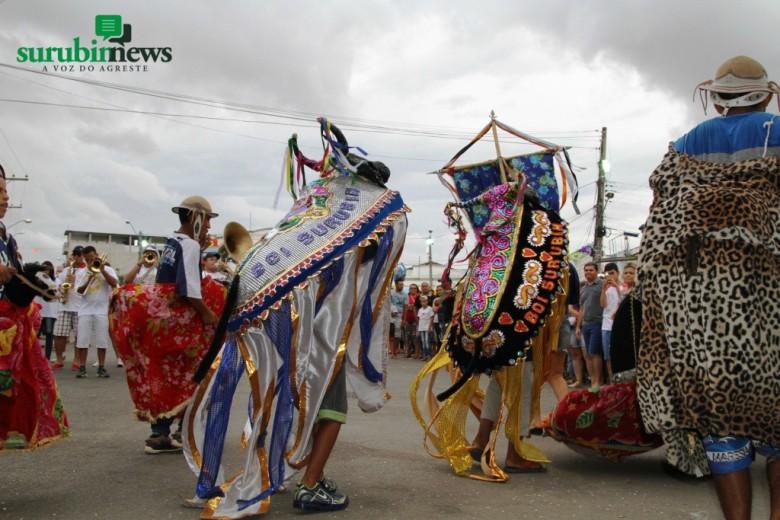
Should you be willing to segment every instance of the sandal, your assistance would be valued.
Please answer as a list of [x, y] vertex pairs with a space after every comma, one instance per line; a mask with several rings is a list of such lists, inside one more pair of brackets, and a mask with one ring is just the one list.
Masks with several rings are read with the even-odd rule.
[[543, 473], [547, 471], [547, 468], [543, 465], [537, 462], [526, 460], [524, 460], [521, 466], [506, 466], [502, 469], [507, 473], [513, 474], [528, 473]]

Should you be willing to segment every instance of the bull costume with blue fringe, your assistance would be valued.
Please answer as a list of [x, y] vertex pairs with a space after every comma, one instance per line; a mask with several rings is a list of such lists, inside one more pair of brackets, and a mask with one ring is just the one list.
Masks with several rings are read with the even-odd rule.
[[[225, 341], [213, 346], [196, 377], [202, 379], [184, 419], [184, 451], [190, 467], [198, 475], [197, 496], [205, 506], [201, 518], [238, 518], [267, 512], [271, 495], [289, 482], [307, 462], [318, 411], [334, 376], [342, 368], [363, 412], [378, 411], [386, 402], [387, 343], [390, 311], [388, 287], [404, 245], [408, 209], [398, 193], [383, 186], [390, 172], [380, 163], [370, 162], [348, 152], [344, 138], [324, 117], [321, 121], [325, 153], [321, 162], [308, 161], [298, 150], [295, 135], [290, 141], [286, 164], [290, 191], [295, 195], [295, 176], [305, 184], [291, 211], [258, 243], [251, 245], [240, 260], [217, 333]], [[238, 382], [245, 373], [252, 389], [241, 442], [246, 451], [245, 468], [232, 478], [221, 464], [231, 405]], [[303, 165], [320, 171], [320, 178], [306, 185]], [[229, 224], [225, 234], [227, 249], [240, 250], [232, 245], [236, 224]]]
[[[495, 462], [495, 444], [502, 422], [500, 414], [492, 437], [483, 454], [482, 475], [472, 474], [471, 444], [465, 438], [466, 420], [469, 410], [478, 415], [484, 395], [479, 386], [480, 374], [492, 375], [498, 382], [502, 391], [501, 409], [508, 408], [504, 432], [523, 458], [537, 462], [550, 462], [539, 449], [521, 439], [521, 418], [538, 409], [541, 386], [549, 370], [549, 353], [558, 343], [558, 330], [565, 313], [565, 288], [568, 282], [568, 227], [557, 213], [569, 190], [576, 201], [576, 181], [565, 149], [516, 130], [494, 119], [437, 174], [458, 201], [447, 205], [446, 214], [457, 233], [456, 245], [450, 256], [450, 266], [465, 243], [466, 234], [461, 211], [473, 227], [477, 246], [469, 255], [469, 269], [464, 280], [457, 284], [453, 317], [447, 328], [439, 353], [419, 373], [410, 390], [411, 403], [416, 417], [425, 430], [425, 448], [433, 457], [446, 458], [457, 474], [483, 480], [503, 482], [509, 478]], [[498, 155], [496, 160], [455, 168], [454, 161], [492, 129]], [[499, 154], [497, 128], [545, 149], [535, 153], [506, 158]], [[450, 373], [452, 387], [434, 397], [433, 388], [438, 372], [446, 368]], [[523, 375], [523, 367], [533, 348], [534, 380]], [[520, 395], [531, 385], [531, 410], [522, 410]], [[421, 410], [417, 395], [420, 387], [427, 378], [427, 388], [423, 396], [425, 413]], [[561, 176], [560, 190], [556, 177], [556, 162]], [[441, 282], [448, 283], [447, 268]]]

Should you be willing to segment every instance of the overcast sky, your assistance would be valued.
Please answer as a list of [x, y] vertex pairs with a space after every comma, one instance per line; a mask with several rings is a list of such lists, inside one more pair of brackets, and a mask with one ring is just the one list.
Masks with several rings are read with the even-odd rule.
[[[133, 2], [0, 0], [0, 161], [11, 175], [30, 177], [28, 182], [10, 182], [11, 202], [23, 206], [7, 213], [5, 225], [32, 218], [13, 227], [27, 260], [56, 260], [61, 254], [65, 229], [131, 233], [127, 220], [142, 233], [169, 235], [178, 225], [169, 208], [191, 194], [203, 194], [221, 216], [212, 223], [217, 233], [231, 219], [253, 228], [273, 226], [292, 204], [284, 194], [276, 211], [272, 207], [280, 176], [282, 155], [287, 138], [296, 131], [305, 152], [315, 156], [320, 141], [314, 117], [320, 113], [343, 125], [349, 140], [392, 169], [390, 187], [399, 190], [412, 211], [404, 261], [408, 266], [426, 260], [425, 237], [433, 230], [433, 260], [444, 262], [452, 242], [441, 213], [449, 195], [430, 172], [443, 166], [488, 120], [492, 109], [500, 120], [518, 129], [567, 146], [580, 172], [580, 217], [567, 205], [562, 214], [571, 221], [572, 250], [591, 241], [600, 127], [608, 127], [609, 190], [616, 194], [607, 208], [607, 224], [617, 236], [621, 230], [635, 231], [645, 218], [651, 197], [646, 180], [665, 152], [668, 143], [705, 117], [693, 87], [711, 77], [721, 62], [740, 53], [755, 57], [766, 67], [772, 79], [780, 80], [780, 56], [773, 41], [780, 13], [777, 0], [719, 1], [480, 1], [267, 1], [137, 0]], [[150, 62], [146, 72], [57, 71], [48, 76], [11, 68], [6, 65], [42, 72], [44, 63], [18, 63], [18, 47], [70, 47], [77, 36], [84, 46], [96, 37], [95, 15], [118, 15], [133, 28], [129, 47], [170, 47], [172, 58], [168, 63]], [[306, 120], [279, 118], [182, 102], [73, 81], [67, 78], [100, 82], [303, 114]], [[459, 164], [490, 160], [496, 152], [488, 139]], [[504, 155], [532, 152], [534, 147], [501, 143]], [[166, 116], [44, 105], [39, 103], [152, 112]], [[405, 133], [365, 130], [372, 125]]]

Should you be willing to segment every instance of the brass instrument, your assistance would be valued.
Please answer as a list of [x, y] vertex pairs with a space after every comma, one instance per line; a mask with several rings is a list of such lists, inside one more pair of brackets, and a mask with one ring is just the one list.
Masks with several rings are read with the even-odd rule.
[[230, 222], [224, 227], [223, 238], [224, 243], [219, 249], [220, 257], [223, 263], [223, 269], [231, 280], [235, 274], [235, 269], [231, 269], [227, 262], [228, 257], [232, 258], [234, 262], [240, 263], [248, 252], [254, 245], [250, 234], [242, 225], [236, 222]]
[[152, 251], [148, 251], [143, 254], [143, 260], [149, 264], [153, 264], [158, 256], [153, 252]]
[[[61, 299], [61, 303], [64, 305], [68, 303], [69, 293], [72, 288], [72, 283], [65, 281], [60, 286]], [[68, 267], [68, 276], [72, 276], [74, 271], [73, 260], [70, 260]]]
[[90, 272], [85, 282], [76, 289], [76, 293], [81, 296], [85, 295], [88, 288], [97, 275], [101, 273], [107, 262], [107, 254], [103, 254], [98, 258], [94, 258], [88, 263], [87, 268]]
[[245, 255], [253, 247], [253, 242], [250, 234], [241, 224], [234, 222], [230, 222], [225, 226], [223, 235], [224, 245], [230, 256], [236, 261], [240, 263]]

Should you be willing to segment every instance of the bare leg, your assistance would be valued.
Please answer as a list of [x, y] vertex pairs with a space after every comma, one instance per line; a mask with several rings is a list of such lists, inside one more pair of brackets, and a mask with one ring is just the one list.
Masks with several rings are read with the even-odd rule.
[[307, 487], [313, 488], [317, 481], [323, 477], [325, 465], [336, 442], [340, 431], [341, 423], [330, 420], [323, 420], [318, 425], [317, 430], [314, 435], [313, 445], [308, 464], [304, 475], [302, 481]]
[[775, 460], [775, 461], [767, 463], [766, 472], [767, 480], [769, 484], [770, 494], [770, 520], [780, 520], [780, 460]]
[[599, 387], [603, 386], [603, 359], [600, 353], [594, 355], [588, 355], [588, 357], [590, 362], [589, 371], [592, 366], [592, 370], [590, 373], [592, 386]]
[[749, 520], [751, 516], [751, 507], [752, 493], [749, 469], [746, 469], [726, 474], [713, 474], [716, 490], [722, 511], [726, 520]]
[[595, 371], [593, 366], [592, 357], [588, 354], [586, 349], [583, 347], [583, 356], [585, 360], [586, 365], [586, 369], [592, 383], [594, 376]]
[[80, 367], [85, 367], [87, 359], [88, 348], [75, 348], [75, 357]]
[[54, 341], [54, 347], [56, 355], [57, 362], [64, 363], [64, 356], [67, 344], [67, 336], [55, 336]]
[[579, 347], [573, 346], [569, 348], [572, 359], [572, 364], [574, 371], [574, 375], [575, 379], [574, 384], [582, 384], [583, 380], [583, 363], [581, 351]]
[[99, 366], [105, 366], [106, 353], [106, 349], [104, 348], [99, 348], [97, 349], [98, 353], [98, 362]]
[[558, 401], [562, 400], [568, 392], [568, 387], [563, 376], [564, 363], [566, 362], [566, 353], [563, 351], [557, 351], [552, 353], [551, 368], [550, 374], [547, 380], [555, 394]]
[[484, 450], [485, 446], [488, 444], [492, 430], [494, 429], [495, 424], [492, 420], [486, 419], [480, 419], [479, 426], [477, 434], [472, 443], [476, 447], [481, 450]]

